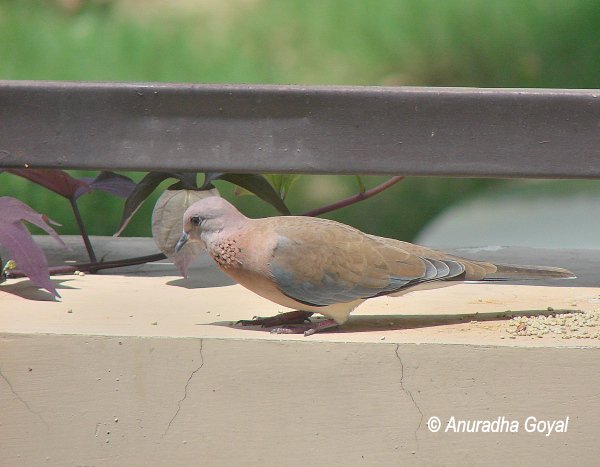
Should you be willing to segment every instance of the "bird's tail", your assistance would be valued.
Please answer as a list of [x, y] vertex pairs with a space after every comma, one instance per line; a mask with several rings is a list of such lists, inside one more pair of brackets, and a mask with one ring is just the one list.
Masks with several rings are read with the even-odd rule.
[[521, 265], [499, 264], [494, 265], [498, 268], [495, 272], [486, 274], [485, 279], [498, 280], [512, 280], [547, 279], [571, 279], [576, 278], [575, 274], [565, 268], [553, 267]]

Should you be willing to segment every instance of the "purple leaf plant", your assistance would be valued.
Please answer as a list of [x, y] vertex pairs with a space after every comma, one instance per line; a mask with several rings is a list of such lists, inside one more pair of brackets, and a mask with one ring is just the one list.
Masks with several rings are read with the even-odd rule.
[[[207, 173], [203, 185], [198, 188], [196, 181], [196, 173], [181, 172], [150, 172], [137, 184], [127, 177], [105, 170], [94, 178], [75, 178], [63, 170], [52, 169], [16, 168], [0, 169], [0, 173], [5, 172], [25, 178], [67, 199], [70, 203], [91, 263], [49, 267], [43, 252], [36, 244], [23, 222], [28, 222], [43, 229], [60, 243], [64, 244], [50, 224], [59, 225], [20, 201], [9, 197], [0, 197], [0, 244], [16, 263], [17, 269], [9, 274], [14, 277], [27, 276], [35, 284], [46, 289], [55, 296], [60, 297], [48, 274], [65, 274], [79, 270], [94, 273], [101, 269], [120, 267], [148, 263], [166, 258], [163, 253], [128, 259], [98, 262], [93, 249], [76, 201], [84, 194], [99, 190], [124, 198], [125, 202], [122, 218], [117, 235], [121, 233], [142, 203], [165, 179], [172, 178], [179, 180], [168, 190], [193, 190], [202, 191], [214, 188], [212, 181], [223, 180], [243, 188], [275, 207], [282, 215], [290, 213], [283, 201], [280, 188], [276, 189], [268, 179], [261, 175], [251, 174]], [[375, 195], [400, 181], [405, 177], [397, 176], [367, 191], [359, 178], [360, 192], [353, 196], [303, 214], [307, 216], [315, 216], [356, 203]], [[5, 278], [0, 257], [0, 282]]]
[[47, 217], [38, 213], [21, 201], [10, 197], [0, 197], [0, 243], [7, 251], [11, 259], [15, 261], [19, 269], [35, 284], [47, 290], [56, 297], [61, 297], [49, 277], [48, 263], [42, 250], [34, 241], [30, 233], [22, 221], [26, 221], [44, 230], [54, 238], [60, 244], [65, 245], [53, 228], [49, 224], [59, 225]]
[[[29, 278], [35, 284], [47, 290], [55, 296], [60, 297], [49, 277], [49, 270], [47, 261], [43, 252], [35, 243], [30, 233], [22, 221], [26, 221], [43, 229], [60, 243], [64, 244], [55, 231], [49, 224], [60, 225], [43, 215], [38, 213], [22, 202], [10, 197], [0, 197], [0, 245], [4, 247], [11, 259], [15, 261], [18, 271]], [[127, 177], [111, 172], [103, 171], [95, 178], [76, 179], [65, 171], [52, 169], [5, 169], [0, 171], [10, 173], [27, 179], [69, 200], [91, 261], [95, 263], [96, 259], [77, 205], [77, 199], [84, 194], [97, 190], [104, 191], [125, 198], [129, 197], [136, 186], [134, 182]]]
[[91, 191], [96, 190], [104, 191], [124, 198], [128, 198], [137, 185], [128, 177], [108, 171], [103, 171], [95, 178], [88, 178], [76, 179], [66, 172], [61, 170], [53, 169], [35, 169], [28, 168], [24, 169], [4, 169], [5, 172], [25, 178], [50, 190], [70, 200], [76, 200], [82, 195]]
[[63, 170], [51, 169], [38, 169], [26, 168], [24, 169], [4, 169], [5, 172], [25, 178], [65, 198], [69, 201], [90, 261], [95, 264], [97, 260], [77, 204], [77, 199], [84, 194], [96, 190], [104, 191], [127, 199], [137, 186], [130, 178], [108, 171], [103, 171], [94, 179], [88, 178], [76, 179]]

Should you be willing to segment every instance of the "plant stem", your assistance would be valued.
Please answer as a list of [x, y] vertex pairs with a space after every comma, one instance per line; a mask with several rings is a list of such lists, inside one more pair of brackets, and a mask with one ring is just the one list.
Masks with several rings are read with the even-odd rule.
[[[49, 274], [52, 275], [71, 274], [77, 271], [93, 273], [103, 269], [107, 269], [137, 265], [161, 260], [167, 258], [163, 253], [157, 253], [157, 254], [111, 261], [100, 262], [82, 263], [72, 265], [54, 266], [49, 267]], [[18, 270], [12, 270], [9, 274], [11, 278], [16, 278], [25, 277], [25, 274]]]
[[369, 198], [385, 190], [404, 179], [404, 176], [394, 176], [381, 184], [371, 189], [364, 191], [362, 191], [357, 194], [328, 205], [306, 212], [301, 215], [313, 217], [342, 208], [346, 207]]
[[83, 263], [77, 265], [79, 271], [95, 273], [96, 272], [103, 269], [108, 269], [142, 264], [159, 261], [167, 257], [162, 253], [157, 253], [155, 254], [119, 260], [101, 262]]
[[70, 198], [70, 202], [79, 230], [91, 263], [97, 263], [97, 259], [86, 230], [77, 204], [76, 199]]

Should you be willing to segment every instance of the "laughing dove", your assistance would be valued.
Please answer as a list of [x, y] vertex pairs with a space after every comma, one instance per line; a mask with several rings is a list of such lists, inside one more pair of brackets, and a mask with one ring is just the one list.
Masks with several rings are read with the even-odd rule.
[[564, 278], [574, 277], [570, 271], [560, 268], [505, 265], [470, 260], [398, 240], [370, 235], [347, 225], [326, 219], [296, 216], [271, 217], [256, 219], [247, 218], [228, 202], [221, 197], [208, 197], [193, 204], [185, 211], [183, 219], [183, 233], [176, 247], [178, 252], [186, 242], [202, 242], [219, 268], [240, 284], [255, 293], [280, 305], [297, 310], [270, 318], [260, 318], [240, 322], [244, 324], [258, 324], [269, 327], [292, 323], [303, 323], [316, 311], [329, 319], [296, 327], [275, 328], [275, 332], [297, 332], [299, 328], [306, 335], [344, 323], [355, 308], [367, 299], [384, 295], [398, 295], [420, 288], [442, 287], [443, 282], [478, 281], [489, 279]]

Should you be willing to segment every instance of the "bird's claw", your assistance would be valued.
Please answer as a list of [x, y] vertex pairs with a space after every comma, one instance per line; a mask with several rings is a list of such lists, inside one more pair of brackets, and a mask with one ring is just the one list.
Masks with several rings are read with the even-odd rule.
[[310, 317], [314, 313], [310, 312], [298, 310], [287, 312], [270, 317], [262, 317], [256, 316], [251, 320], [240, 320], [235, 324], [245, 326], [252, 326], [273, 327], [290, 324], [302, 324], [306, 322], [310, 323]]
[[276, 334], [304, 334], [304, 336], [309, 336], [319, 331], [337, 326], [337, 323], [331, 319], [319, 320], [313, 323], [309, 318], [314, 313], [306, 311], [297, 310], [284, 313], [271, 317], [255, 317], [251, 320], [239, 320], [236, 324], [244, 326], [261, 326], [264, 328], [271, 328], [269, 333]]
[[249, 326], [258, 325], [262, 325], [262, 321], [266, 318], [254, 316], [253, 319], [249, 320], [239, 320], [235, 323], [236, 325]]
[[306, 324], [306, 323], [281, 327], [277, 327], [273, 328], [270, 332], [273, 334], [302, 334], [306, 337], [310, 336], [320, 331], [339, 326], [334, 320], [330, 319], [325, 319], [327, 320], [322, 320], [315, 323]]

